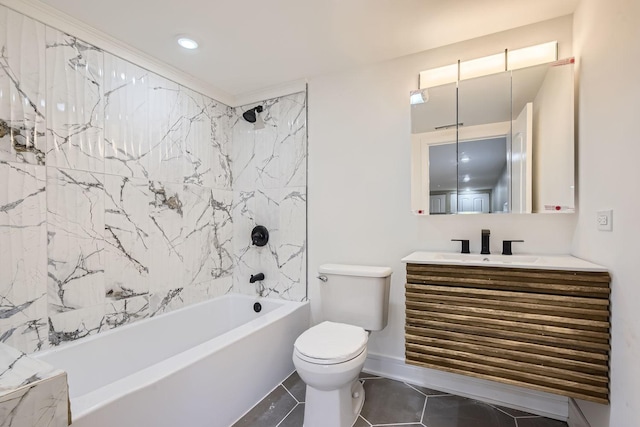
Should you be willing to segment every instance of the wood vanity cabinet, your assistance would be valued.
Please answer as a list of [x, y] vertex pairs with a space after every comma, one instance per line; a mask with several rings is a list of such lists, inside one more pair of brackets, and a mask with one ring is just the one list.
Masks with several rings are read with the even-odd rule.
[[551, 270], [473, 266], [462, 266], [408, 263], [407, 268], [405, 346], [407, 363], [602, 403], [608, 403], [609, 389], [610, 316], [609, 300], [611, 278], [607, 272]]

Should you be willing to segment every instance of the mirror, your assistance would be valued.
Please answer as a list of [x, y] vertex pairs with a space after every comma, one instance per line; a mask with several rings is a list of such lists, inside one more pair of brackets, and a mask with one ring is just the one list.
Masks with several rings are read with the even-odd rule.
[[411, 109], [412, 143], [412, 209], [417, 214], [574, 212], [574, 136], [573, 59], [465, 80], [424, 90], [420, 92], [425, 102], [412, 104]]

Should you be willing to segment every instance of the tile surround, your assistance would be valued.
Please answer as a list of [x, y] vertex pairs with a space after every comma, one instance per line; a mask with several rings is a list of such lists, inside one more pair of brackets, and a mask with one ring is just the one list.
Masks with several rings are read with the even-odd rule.
[[[254, 294], [257, 287], [248, 282], [250, 275], [260, 272], [265, 273], [264, 295], [299, 301], [306, 297], [306, 120], [306, 93], [299, 93], [264, 102], [262, 115], [266, 128], [254, 132], [253, 126], [242, 119], [242, 113], [257, 104], [236, 108], [236, 121], [233, 127], [233, 142], [232, 161], [234, 180], [234, 257], [235, 261], [234, 288], [240, 292]], [[249, 236], [254, 225], [263, 225], [268, 228], [270, 236], [268, 244], [259, 248], [252, 245]]]
[[[0, 5], [0, 167], [0, 340], [28, 353], [104, 331], [229, 292], [257, 293], [255, 287], [247, 282], [251, 273], [265, 272], [265, 295], [301, 301], [306, 295], [306, 93], [263, 101], [265, 129], [256, 130], [241, 117], [248, 106], [234, 109]], [[264, 250], [251, 246], [249, 233], [258, 222], [270, 228], [272, 239]]]
[[4, 7], [0, 7], [0, 44], [2, 48], [0, 52], [0, 161], [44, 165], [46, 154], [46, 103], [45, 98], [46, 88], [45, 63], [45, 25]]
[[148, 168], [150, 147], [149, 138], [150, 131], [149, 120], [149, 78], [151, 73], [127, 61], [105, 52], [104, 57], [104, 106], [105, 110], [104, 129], [105, 151], [105, 173], [126, 177], [137, 178], [148, 178]]
[[74, 37], [51, 28], [46, 27], [46, 85], [47, 139], [46, 162], [48, 166], [95, 172], [104, 172], [104, 127], [103, 78], [104, 72], [103, 55], [101, 50]]
[[63, 371], [56, 369], [41, 361], [29, 357], [23, 353], [9, 346], [0, 343], [0, 399], [0, 427], [25, 427], [42, 426], [59, 427], [68, 425], [68, 391], [66, 375]]
[[47, 289], [46, 212], [46, 169], [41, 166], [0, 161], [0, 341], [9, 340], [26, 349], [40, 349], [46, 346]]

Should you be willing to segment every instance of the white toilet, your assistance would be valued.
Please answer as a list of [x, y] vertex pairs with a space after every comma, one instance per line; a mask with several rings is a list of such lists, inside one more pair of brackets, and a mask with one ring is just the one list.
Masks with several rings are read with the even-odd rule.
[[387, 325], [388, 317], [390, 278], [392, 271], [389, 267], [379, 267], [333, 264], [326, 264], [319, 267], [320, 290], [322, 314], [325, 321], [309, 329], [299, 336], [294, 344], [293, 361], [299, 375], [307, 386], [304, 419], [304, 427], [352, 427], [364, 403], [364, 390], [358, 378], [367, 356], [368, 332], [381, 330]]

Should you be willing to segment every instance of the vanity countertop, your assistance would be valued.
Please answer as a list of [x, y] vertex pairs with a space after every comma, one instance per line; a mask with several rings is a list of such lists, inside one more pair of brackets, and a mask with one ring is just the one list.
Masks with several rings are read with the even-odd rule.
[[456, 265], [461, 266], [488, 266], [510, 268], [521, 268], [555, 270], [589, 271], [598, 272], [607, 272], [607, 268], [570, 255], [489, 255], [418, 251], [410, 254], [402, 259], [403, 263], [422, 264]]

